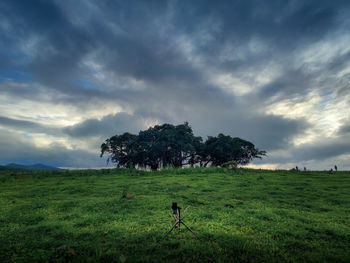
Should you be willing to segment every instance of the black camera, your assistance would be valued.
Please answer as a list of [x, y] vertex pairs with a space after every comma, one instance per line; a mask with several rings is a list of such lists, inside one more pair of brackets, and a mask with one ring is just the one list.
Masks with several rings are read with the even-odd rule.
[[176, 215], [177, 213], [178, 205], [177, 207], [177, 202], [173, 202], [172, 205], [173, 214]]

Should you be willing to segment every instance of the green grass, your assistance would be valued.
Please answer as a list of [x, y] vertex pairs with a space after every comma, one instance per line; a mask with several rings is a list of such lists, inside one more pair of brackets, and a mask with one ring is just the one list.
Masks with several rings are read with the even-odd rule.
[[[350, 172], [308, 172], [274, 171], [240, 169], [233, 171], [217, 168], [197, 168], [193, 169], [166, 169], [159, 172], [151, 172], [121, 169], [93, 171], [72, 171], [0, 173], [0, 262], [180, 262], [350, 262]], [[158, 245], [156, 241], [175, 223], [169, 215], [172, 201], [177, 201], [182, 208], [189, 207], [182, 218], [204, 241], [200, 242], [189, 232], [182, 227], [180, 232], [176, 229]], [[121, 197], [126, 193], [134, 193], [134, 197], [129, 199]]]

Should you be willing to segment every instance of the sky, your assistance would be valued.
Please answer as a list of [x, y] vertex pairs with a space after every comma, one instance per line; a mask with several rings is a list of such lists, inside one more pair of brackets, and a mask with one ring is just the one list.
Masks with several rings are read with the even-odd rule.
[[2, 0], [0, 4], [0, 165], [14, 162], [24, 164], [41, 163], [60, 167], [93, 168], [106, 166], [106, 159], [99, 157], [101, 143], [110, 136], [127, 132], [135, 133], [157, 124], [169, 123], [177, 125], [188, 121], [196, 135], [205, 138], [222, 133], [250, 141], [261, 150], [266, 150], [268, 156], [260, 160], [254, 160], [250, 167], [277, 169], [289, 169], [296, 166], [316, 170], [327, 170], [336, 165], [342, 170], [350, 170], [350, 1], [325, 0], [257, 1], [151, 1], [27, 0]]

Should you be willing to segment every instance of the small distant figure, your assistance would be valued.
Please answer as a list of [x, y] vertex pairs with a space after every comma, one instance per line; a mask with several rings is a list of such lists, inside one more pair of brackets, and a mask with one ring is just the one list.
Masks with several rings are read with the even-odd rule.
[[304, 167], [304, 172], [306, 172], [306, 167]]
[[332, 169], [331, 167], [330, 172], [333, 172], [333, 168]]
[[295, 169], [297, 170], [295, 171], [299, 171], [299, 170], [297, 165]]
[[335, 171], [337, 171], [337, 165], [335, 165], [334, 168]]

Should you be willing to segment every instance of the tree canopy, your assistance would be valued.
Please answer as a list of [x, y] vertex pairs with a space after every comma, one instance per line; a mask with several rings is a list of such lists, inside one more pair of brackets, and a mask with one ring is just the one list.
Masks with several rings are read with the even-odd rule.
[[209, 166], [207, 165], [219, 166], [227, 162], [232, 161], [242, 165], [247, 164], [254, 158], [261, 158], [266, 155], [266, 151], [261, 151], [255, 147], [253, 143], [236, 137], [234, 138], [220, 134], [216, 137], [209, 136], [207, 140], [203, 143], [202, 138], [194, 136], [192, 129], [187, 122], [183, 124], [175, 126], [170, 124], [157, 125], [146, 130], [140, 131], [138, 135], [131, 134], [127, 132], [123, 134], [110, 137], [101, 145], [101, 157], [108, 154], [107, 163], [111, 161], [119, 167], [149, 167], [153, 170], [159, 169], [157, 168], [170, 166], [175, 167], [181, 167], [185, 165], [190, 165]]

